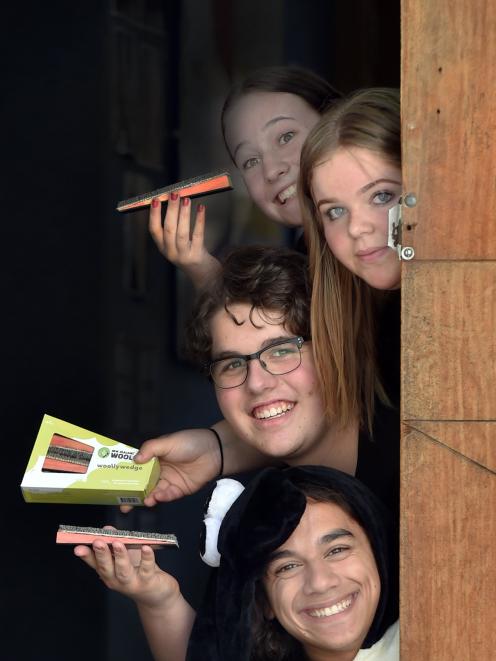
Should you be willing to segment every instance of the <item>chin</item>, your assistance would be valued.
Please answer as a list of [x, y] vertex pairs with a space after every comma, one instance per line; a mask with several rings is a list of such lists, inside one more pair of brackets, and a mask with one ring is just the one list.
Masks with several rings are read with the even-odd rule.
[[395, 290], [400, 288], [401, 284], [401, 271], [388, 274], [378, 274], [366, 273], [360, 276], [369, 286], [375, 289], [387, 291], [388, 290]]
[[287, 227], [293, 227], [291, 228], [299, 227], [303, 225], [302, 219], [298, 203], [297, 205], [293, 204], [292, 208], [285, 210], [285, 213], [281, 213], [279, 222]]

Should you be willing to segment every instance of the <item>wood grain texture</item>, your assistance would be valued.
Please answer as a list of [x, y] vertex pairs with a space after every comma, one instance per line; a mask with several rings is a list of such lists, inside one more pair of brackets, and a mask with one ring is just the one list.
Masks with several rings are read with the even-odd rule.
[[496, 420], [496, 262], [411, 262], [403, 271], [402, 298], [402, 420]]
[[417, 207], [404, 210], [405, 223], [415, 227], [404, 231], [403, 244], [415, 247], [415, 259], [496, 259], [496, 232], [490, 231], [496, 207], [496, 45], [496, 3], [492, 0], [402, 0], [402, 86], [404, 190], [416, 192], [418, 199]]
[[478, 661], [495, 658], [496, 628], [493, 624], [496, 588], [496, 331], [496, 163], [496, 3], [492, 0], [402, 0], [402, 123], [404, 192], [415, 192], [419, 203], [412, 209], [405, 208], [403, 244], [415, 247], [415, 260], [402, 264], [401, 607], [401, 661]]
[[400, 616], [401, 627], [401, 661], [479, 661], [492, 659], [496, 645], [496, 629], [494, 622], [496, 571], [494, 544], [496, 537], [496, 519], [494, 513], [496, 498], [496, 482], [494, 473], [453, 452], [417, 431], [405, 427], [403, 436], [402, 465], [401, 584], [402, 588]]
[[496, 474], [496, 422], [455, 422], [417, 421], [404, 421], [408, 427], [417, 431], [424, 436], [481, 466], [486, 468]]

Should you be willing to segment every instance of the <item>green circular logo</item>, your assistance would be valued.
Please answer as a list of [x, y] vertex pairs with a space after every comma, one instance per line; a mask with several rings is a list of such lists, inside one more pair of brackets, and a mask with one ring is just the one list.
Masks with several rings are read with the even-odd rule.
[[110, 451], [108, 448], [104, 447], [103, 447], [98, 450], [98, 456], [102, 458], [103, 458], [107, 457], [110, 453]]

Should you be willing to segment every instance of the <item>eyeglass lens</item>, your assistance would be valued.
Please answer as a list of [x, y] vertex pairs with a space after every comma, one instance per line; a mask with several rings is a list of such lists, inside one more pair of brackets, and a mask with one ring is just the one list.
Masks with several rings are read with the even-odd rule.
[[[301, 364], [301, 356], [300, 349], [296, 340], [281, 343], [268, 347], [259, 354], [259, 360], [263, 368], [268, 372], [274, 375], [281, 375], [294, 370]], [[235, 356], [214, 362], [211, 367], [211, 374], [213, 381], [220, 387], [227, 388], [239, 386], [246, 380], [248, 368], [248, 361], [243, 357]]]

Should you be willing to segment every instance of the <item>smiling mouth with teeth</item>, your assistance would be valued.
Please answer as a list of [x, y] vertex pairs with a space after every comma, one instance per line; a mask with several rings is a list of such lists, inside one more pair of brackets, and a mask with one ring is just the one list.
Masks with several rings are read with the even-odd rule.
[[296, 196], [297, 189], [296, 188], [296, 184], [292, 184], [284, 190], [277, 195], [277, 199], [281, 204], [285, 204], [286, 201]]
[[352, 595], [338, 603], [334, 604], [330, 607], [320, 609], [316, 609], [307, 611], [308, 615], [312, 617], [320, 618], [332, 616], [342, 612], [348, 609], [352, 604], [354, 600], [354, 595]]
[[283, 415], [294, 408], [294, 404], [287, 402], [282, 402], [273, 406], [258, 409], [253, 411], [253, 416], [258, 419], [265, 419], [277, 417]]

